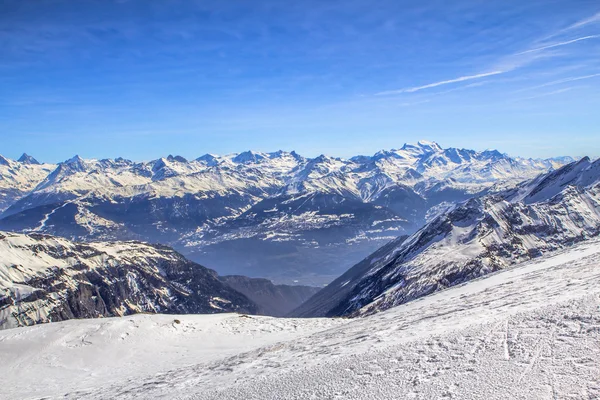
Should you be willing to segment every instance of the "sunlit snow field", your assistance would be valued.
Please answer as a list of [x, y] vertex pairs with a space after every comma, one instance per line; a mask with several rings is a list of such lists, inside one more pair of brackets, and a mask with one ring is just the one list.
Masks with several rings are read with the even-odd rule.
[[51, 397], [86, 398], [276, 399], [383, 399], [400, 398], [541, 399], [562, 398], [591, 399], [600, 397], [600, 241], [591, 241], [548, 257], [524, 264], [369, 317], [354, 319], [282, 319], [231, 314], [211, 315], [136, 315], [131, 317], [71, 321], [0, 331], [1, 376], [0, 399], [10, 399]]

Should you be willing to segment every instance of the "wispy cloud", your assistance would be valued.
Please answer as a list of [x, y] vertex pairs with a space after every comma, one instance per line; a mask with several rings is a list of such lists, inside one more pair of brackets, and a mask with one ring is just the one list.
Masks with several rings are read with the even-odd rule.
[[499, 70], [496, 71], [474, 75], [465, 76], [449, 80], [442, 81], [429, 84], [421, 86], [401, 89], [397, 90], [386, 91], [375, 94], [377, 95], [389, 95], [405, 93], [412, 93], [420, 91], [445, 85], [473, 80], [501, 74], [507, 72]]
[[594, 15], [588, 18], [581, 20], [574, 24], [568, 27], [566, 30], [578, 29], [587, 25], [595, 23], [600, 23], [600, 12], [599, 12]]
[[532, 53], [558, 47], [567, 45], [586, 40], [600, 38], [600, 35], [589, 35], [591, 36], [586, 36], [567, 41], [552, 44], [532, 49], [518, 53], [515, 55], [520, 55]]
[[514, 100], [515, 101], [524, 101], [529, 100], [546, 97], [556, 95], [563, 93], [568, 92], [578, 87], [576, 86], [572, 87], [571, 87], [560, 89], [553, 91], [536, 95], [531, 96]]
[[589, 17], [582, 19], [570, 25], [563, 29], [557, 31], [545, 37], [544, 40], [546, 40], [558, 36], [562, 35], [573, 30], [576, 30], [595, 23], [600, 23], [600, 12], [599, 12]]
[[[556, 56], [556, 54], [544, 52], [547, 50], [563, 46], [567, 46], [578, 42], [600, 38], [600, 35], [589, 35], [565, 41], [554, 43], [539, 47], [531, 48], [527, 50], [504, 57], [499, 65], [495, 65], [495, 71], [478, 74], [463, 76], [458, 78], [436, 82], [420, 86], [406, 88], [379, 92], [374, 95], [378, 96], [382, 96], [411, 93], [447, 85], [494, 76], [514, 71], [541, 59]], [[573, 29], [587, 25], [596, 22], [600, 22], [600, 12], [592, 17], [582, 20], [567, 29]], [[551, 85], [596, 77], [600, 74], [580, 77], [569, 78], [554, 82], [538, 86], [537, 88]]]
[[587, 75], [583, 76], [571, 77], [561, 79], [549, 82], [539, 85], [518, 90], [514, 93], [538, 89], [551, 86], [567, 83], [578, 81], [600, 77], [600, 72], [595, 74]]

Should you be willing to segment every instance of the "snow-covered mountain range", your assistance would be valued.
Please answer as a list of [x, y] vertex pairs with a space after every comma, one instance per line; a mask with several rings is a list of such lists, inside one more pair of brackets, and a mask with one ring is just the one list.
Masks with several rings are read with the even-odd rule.
[[[276, 319], [242, 314], [202, 315], [147, 315], [70, 321], [0, 331], [0, 349], [7, 358], [0, 372], [7, 384], [0, 388], [0, 397], [125, 398], [253, 399], [304, 398], [494, 398], [597, 398], [599, 313], [600, 205], [600, 162], [585, 158], [559, 167], [564, 161], [516, 161], [535, 177], [522, 181], [525, 175], [469, 182], [451, 178], [440, 184], [452, 194], [442, 202], [434, 203], [420, 190], [441, 186], [423, 177], [413, 184], [395, 184], [420, 196], [428, 207], [420, 217], [427, 223], [411, 235], [409, 218], [401, 219], [406, 226], [396, 231], [407, 233], [386, 244], [308, 300], [290, 315], [297, 316], [360, 316], [365, 318]], [[37, 207], [48, 207], [38, 226], [29, 233], [0, 232], [0, 329], [77, 318], [121, 316], [140, 312], [187, 313], [260, 312], [275, 300], [287, 305], [305, 298], [315, 289], [279, 286], [264, 280], [237, 276], [221, 277], [167, 247], [133, 241], [76, 243], [64, 238], [37, 233], [80, 225], [81, 220], [67, 218], [66, 209], [88, 212], [122, 227], [124, 233], [135, 224], [98, 216], [97, 206], [137, 209], [134, 198], [162, 200], [144, 213], [164, 212], [176, 197], [149, 197], [142, 187], [122, 185], [120, 198], [97, 188], [69, 194], [57, 203], [27, 207], [26, 202], [45, 201], [43, 194], [52, 174], [60, 175], [67, 169], [61, 164], [28, 194], [12, 204], [3, 221], [15, 223]], [[219, 223], [239, 220], [260, 204], [280, 216], [297, 214], [280, 197], [298, 198], [331, 216], [355, 196], [333, 184], [341, 201], [334, 203], [324, 187], [307, 189], [308, 179], [288, 193], [289, 185], [267, 190], [266, 180], [256, 179], [254, 188], [264, 185], [257, 202], [235, 218], [220, 217]], [[109, 172], [85, 173], [81, 187], [96, 179], [110, 186]], [[81, 166], [119, 163], [135, 165], [125, 160], [97, 161], [74, 159]], [[375, 210], [394, 210], [376, 202], [383, 195], [360, 201]], [[195, 169], [199, 163], [172, 157], [165, 161]], [[249, 153], [237, 161], [259, 162], [257, 153]], [[122, 184], [138, 172], [125, 166]], [[348, 181], [358, 171], [347, 171], [334, 177]], [[69, 186], [70, 173], [56, 180]], [[211, 172], [218, 164], [190, 175]], [[242, 197], [248, 194], [239, 188], [234, 191]], [[217, 163], [216, 156], [201, 162]], [[80, 235], [87, 240], [102, 236]], [[550, 171], [535, 175], [536, 168]], [[248, 223], [247, 231], [259, 228]], [[103, 195], [111, 205], [99, 201]]]
[[432, 220], [410, 237], [401, 237], [391, 242], [349, 270], [291, 314], [298, 316], [316, 316], [367, 315], [393, 307], [504, 268], [510, 265], [570, 246], [600, 234], [600, 160], [592, 161], [587, 157], [512, 188], [476, 197], [454, 206]]
[[393, 238], [411, 233], [454, 203], [502, 186], [508, 187], [573, 161], [567, 157], [544, 160], [513, 158], [495, 151], [477, 151], [453, 148], [443, 149], [437, 143], [423, 141], [400, 149], [379, 152], [372, 156], [358, 156], [347, 160], [325, 156], [306, 158], [292, 152], [263, 153], [250, 151], [226, 156], [206, 155], [190, 161], [176, 155], [147, 162], [134, 162], [120, 158], [109, 160], [85, 160], [77, 156], [57, 165], [42, 165], [26, 154], [18, 161], [0, 159], [1, 230], [46, 233], [81, 240], [140, 240], [170, 245], [195, 261], [211, 266], [223, 274], [241, 274], [256, 277], [266, 277], [280, 281], [322, 284], [330, 281], [348, 267]]

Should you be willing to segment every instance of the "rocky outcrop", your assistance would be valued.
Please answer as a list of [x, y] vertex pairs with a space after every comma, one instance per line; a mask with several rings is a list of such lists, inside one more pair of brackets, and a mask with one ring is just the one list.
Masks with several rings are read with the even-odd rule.
[[216, 272], [188, 260], [168, 247], [135, 242], [103, 242], [83, 244], [46, 235], [2, 233], [0, 237], [0, 328], [20, 326], [78, 318], [90, 318], [118, 316], [141, 312], [158, 313], [208, 313], [229, 312], [258, 313], [260, 308], [245, 296], [220, 281]]

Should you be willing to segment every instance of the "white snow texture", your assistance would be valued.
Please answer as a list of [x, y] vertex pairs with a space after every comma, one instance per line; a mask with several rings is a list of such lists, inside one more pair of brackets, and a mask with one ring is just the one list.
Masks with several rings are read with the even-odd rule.
[[371, 316], [353, 319], [281, 319], [230, 314], [196, 316], [139, 315], [120, 318], [69, 321], [0, 331], [1, 376], [0, 399], [39, 398], [127, 399], [133, 398], [196, 399], [489, 399], [597, 399], [600, 395], [600, 240], [591, 240], [584, 243], [394, 308]]

